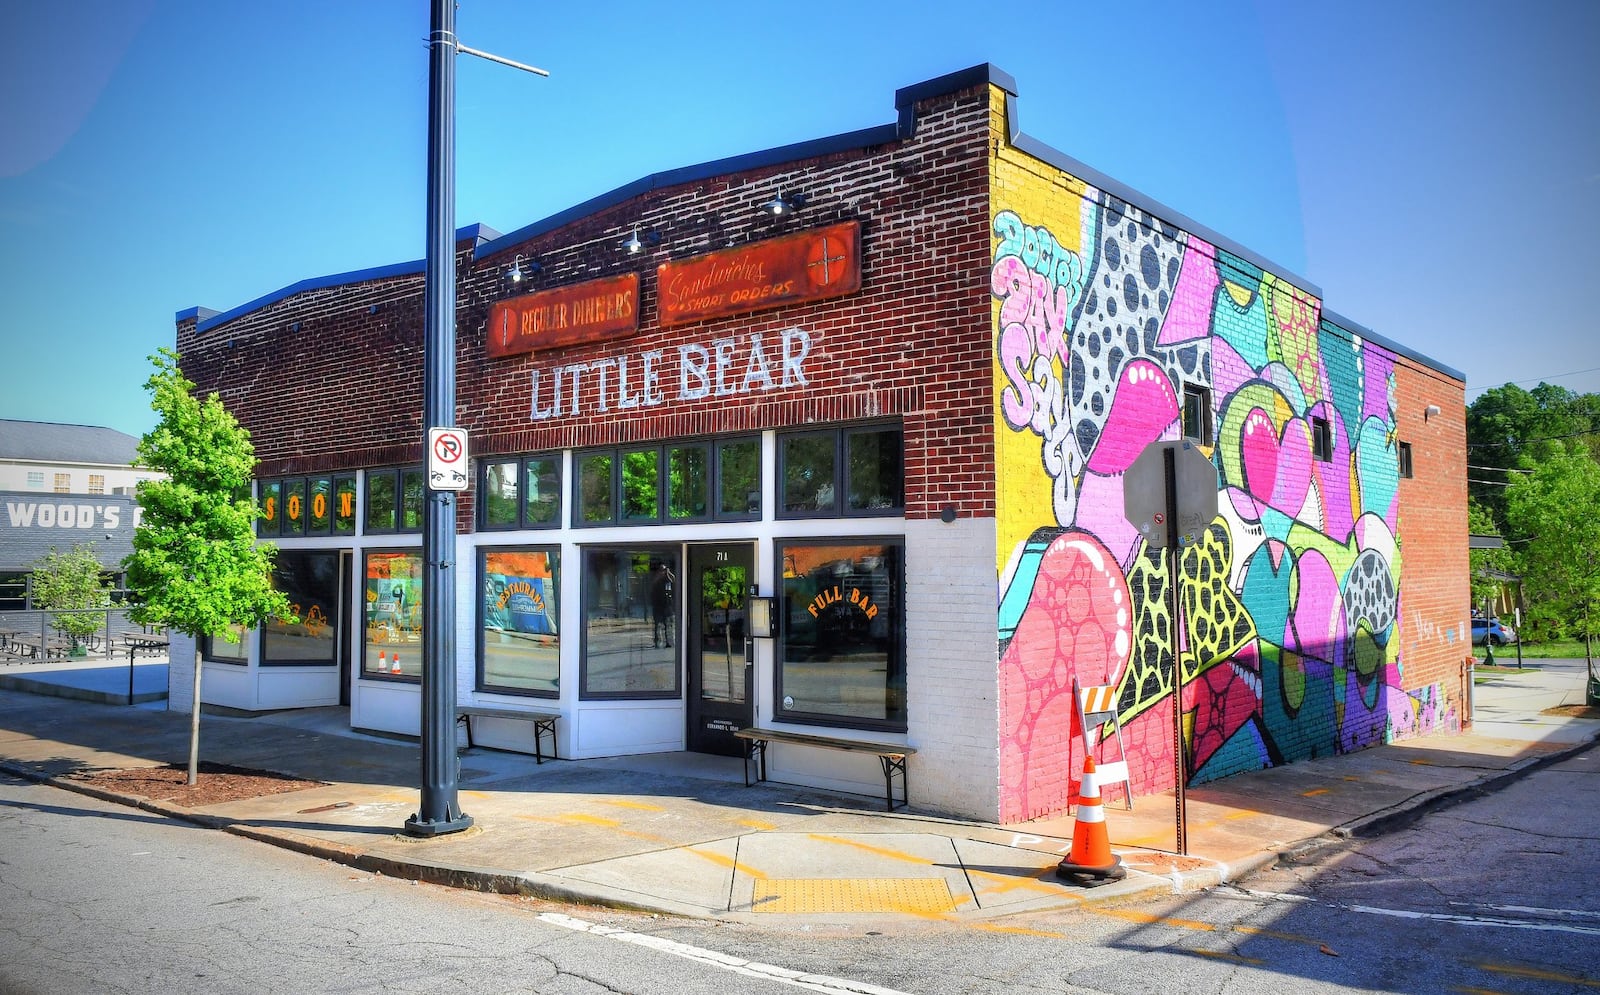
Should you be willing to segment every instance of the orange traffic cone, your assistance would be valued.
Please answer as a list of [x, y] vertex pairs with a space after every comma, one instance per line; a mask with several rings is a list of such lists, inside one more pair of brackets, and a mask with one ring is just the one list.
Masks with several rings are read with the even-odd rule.
[[1085, 766], [1077, 804], [1077, 809], [1071, 852], [1057, 865], [1056, 874], [1059, 878], [1084, 887], [1094, 887], [1109, 881], [1121, 880], [1127, 875], [1119, 857], [1111, 852], [1093, 758], [1089, 755], [1085, 760]]
[[402, 672], [401, 667], [401, 663], [398, 656], [398, 651], [390, 657], [392, 674], [399, 674]]
[[387, 673], [389, 670], [389, 666], [386, 651], [380, 651], [380, 657], [377, 672], [382, 673]]

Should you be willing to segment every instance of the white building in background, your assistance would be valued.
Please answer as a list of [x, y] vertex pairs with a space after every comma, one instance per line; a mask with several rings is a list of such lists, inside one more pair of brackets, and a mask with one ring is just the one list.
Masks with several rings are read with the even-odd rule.
[[132, 537], [140, 516], [134, 494], [138, 482], [162, 476], [136, 467], [138, 439], [110, 428], [0, 419], [0, 611], [29, 608], [28, 575], [36, 563], [52, 549], [65, 552], [80, 544], [89, 544], [107, 573], [120, 576], [122, 559], [132, 552]]
[[0, 491], [90, 495], [133, 494], [137, 482], [160, 475], [136, 468], [138, 438], [106, 427], [0, 419]]

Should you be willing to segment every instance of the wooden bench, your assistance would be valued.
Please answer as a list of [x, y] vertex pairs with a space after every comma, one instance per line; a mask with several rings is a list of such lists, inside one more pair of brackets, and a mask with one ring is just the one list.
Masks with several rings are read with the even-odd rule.
[[906, 759], [917, 752], [915, 748], [904, 745], [875, 743], [809, 734], [746, 727], [733, 733], [738, 738], [744, 740], [745, 782], [747, 787], [751, 785], [750, 764], [753, 759], [758, 759], [758, 781], [767, 780], [766, 762], [767, 750], [771, 744], [776, 743], [877, 755], [885, 778], [887, 810], [893, 811], [896, 806], [893, 790], [893, 778], [898, 774], [901, 784], [901, 806], [909, 803]]
[[469, 705], [459, 705], [456, 710], [456, 724], [466, 726], [468, 749], [474, 746], [472, 718], [485, 718], [532, 722], [534, 729], [536, 764], [542, 764], [544, 757], [542, 751], [543, 738], [547, 733], [552, 744], [551, 759], [559, 759], [556, 735], [556, 723], [561, 714], [559, 710], [547, 709], [515, 709]]

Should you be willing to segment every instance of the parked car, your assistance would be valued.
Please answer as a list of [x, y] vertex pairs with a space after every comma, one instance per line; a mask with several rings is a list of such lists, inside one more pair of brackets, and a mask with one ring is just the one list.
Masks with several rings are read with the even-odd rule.
[[1489, 644], [1495, 646], [1516, 642], [1517, 637], [1515, 631], [1512, 627], [1502, 624], [1498, 618], [1486, 618], [1475, 615], [1471, 620], [1472, 643], [1476, 645]]

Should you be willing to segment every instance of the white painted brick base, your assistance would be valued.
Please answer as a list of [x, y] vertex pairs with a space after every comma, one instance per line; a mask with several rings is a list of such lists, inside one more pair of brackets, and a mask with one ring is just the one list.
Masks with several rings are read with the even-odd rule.
[[961, 518], [949, 525], [937, 519], [906, 522], [908, 705], [908, 739], [919, 751], [909, 762], [913, 806], [993, 822], [999, 815], [997, 592], [994, 520]]

